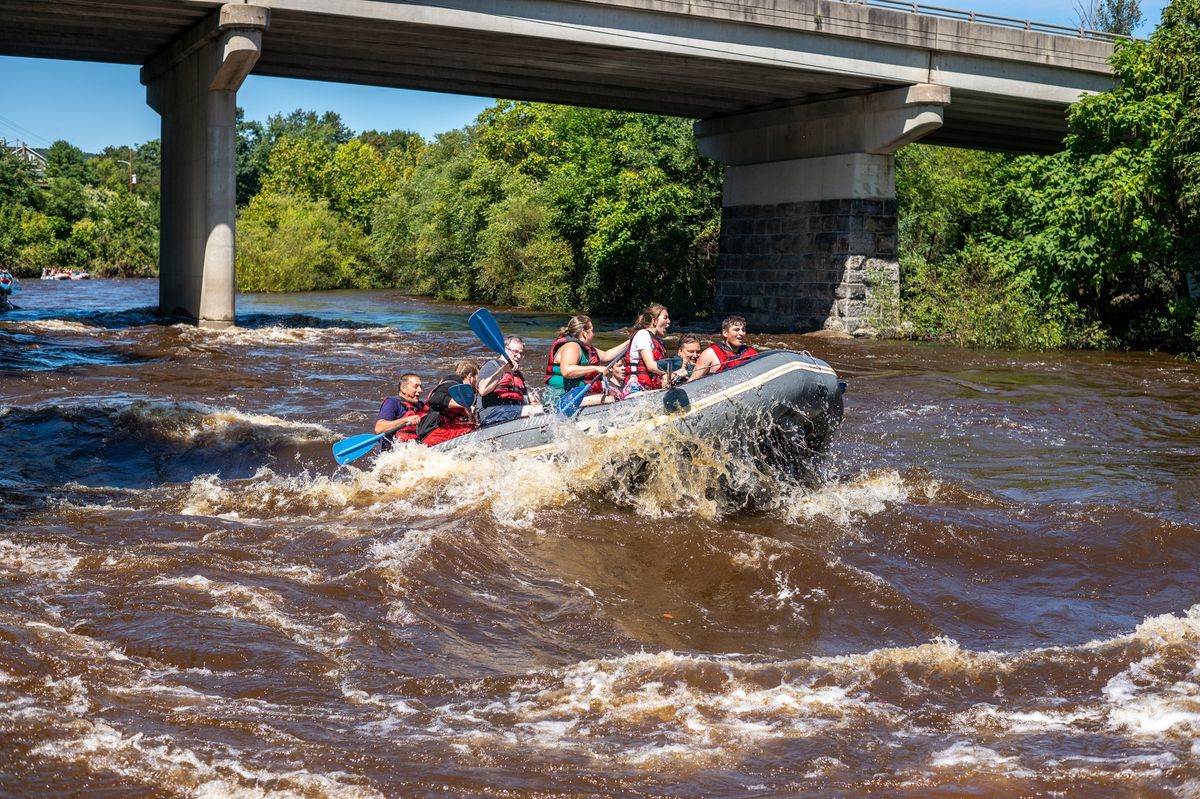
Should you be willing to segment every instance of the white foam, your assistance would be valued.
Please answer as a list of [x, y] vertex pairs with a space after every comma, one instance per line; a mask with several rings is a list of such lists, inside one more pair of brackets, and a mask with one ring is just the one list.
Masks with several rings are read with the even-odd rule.
[[891, 470], [863, 474], [848, 482], [836, 482], [828, 483], [813, 491], [797, 487], [791, 489], [781, 505], [786, 520], [792, 523], [805, 522], [819, 517], [831, 520], [841, 527], [847, 527], [857, 518], [874, 515], [884, 511], [890, 504], [906, 502], [909, 498], [910, 488], [898, 471]]
[[932, 754], [930, 758], [930, 767], [934, 769], [944, 769], [996, 771], [1012, 774], [1032, 775], [1020, 766], [1016, 757], [1005, 757], [991, 749], [973, 742], [959, 741], [946, 748]]
[[36, 332], [51, 333], [79, 333], [93, 335], [103, 330], [100, 326], [71, 321], [52, 319], [44, 319], [42, 320], [24, 320], [14, 325], [20, 329], [28, 329]]
[[256, 328], [231, 327], [219, 329], [190, 326], [179, 329], [185, 339], [192, 339], [207, 346], [222, 345], [244, 346], [265, 345], [287, 346], [300, 345], [320, 345], [323, 351], [350, 351], [377, 348], [390, 348], [389, 355], [395, 356], [417, 351], [419, 342], [392, 327], [362, 328], [312, 327], [285, 327], [271, 326]]
[[345, 773], [315, 774], [305, 769], [277, 772], [249, 767], [238, 760], [236, 752], [201, 755], [170, 740], [148, 739], [141, 734], [127, 735], [103, 722], [79, 721], [73, 724], [75, 735], [39, 745], [30, 754], [62, 762], [82, 762], [97, 770], [108, 770], [145, 784], [162, 785], [176, 792], [206, 799], [297, 799], [315, 797], [327, 797], [341, 799], [382, 799], [382, 794], [372, 788], [350, 782]]
[[0, 571], [63, 580], [70, 576], [81, 561], [80, 557], [72, 554], [63, 545], [42, 543], [31, 545], [18, 544], [9, 539], [0, 539]]
[[[497, 740], [517, 736], [516, 744], [525, 747], [584, 750], [599, 758], [642, 767], [677, 760], [704, 760], [746, 750], [775, 739], [812, 737], [838, 726], [851, 724], [865, 716], [891, 716], [889, 708], [870, 703], [865, 695], [845, 685], [808, 685], [803, 679], [763, 685], [756, 678], [759, 666], [738, 664], [725, 658], [680, 655], [666, 652], [583, 662], [567, 668], [550, 684], [539, 681], [500, 700], [458, 702], [438, 709], [429, 733], [452, 737], [485, 735]], [[711, 689], [714, 675], [708, 674], [701, 680], [708, 688], [693, 687], [685, 674], [715, 670], [723, 676], [721, 688]]]
[[323, 425], [289, 420], [274, 415], [244, 412], [233, 408], [219, 408], [195, 402], [138, 401], [121, 410], [120, 416], [152, 427], [161, 434], [165, 434], [185, 443], [195, 443], [201, 440], [237, 440], [249, 438], [279, 442], [300, 443], [313, 440], [332, 441], [336, 435]]

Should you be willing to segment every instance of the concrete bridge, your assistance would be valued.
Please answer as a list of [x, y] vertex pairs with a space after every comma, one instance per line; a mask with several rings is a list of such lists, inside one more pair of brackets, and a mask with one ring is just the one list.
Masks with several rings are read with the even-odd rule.
[[755, 328], [806, 330], [827, 327], [868, 334], [877, 316], [880, 299], [898, 280], [893, 152], [911, 141], [1010, 151], [1056, 151], [1066, 130], [1063, 111], [1081, 95], [1110, 88], [1111, 41], [1095, 35], [1065, 36], [995, 17], [986, 25], [966, 14], [931, 16], [900, 0], [871, 0], [871, 4], [814, 0], [443, 0], [436, 5], [392, 0], [255, 0], [255, 5], [192, 0], [5, 0], [0, 6], [0, 54], [140, 64], [149, 102], [162, 116], [161, 309], [215, 327], [234, 320], [234, 189], [236, 92], [251, 69], [257, 74], [526, 99], [693, 117], [701, 152], [727, 164], [715, 312], [742, 312]]

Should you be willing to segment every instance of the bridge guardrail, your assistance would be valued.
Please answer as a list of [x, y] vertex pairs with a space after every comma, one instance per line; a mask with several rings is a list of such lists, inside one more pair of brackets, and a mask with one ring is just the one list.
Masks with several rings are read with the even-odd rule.
[[1093, 30], [1079, 26], [1073, 27], [1008, 17], [980, 12], [961, 10], [923, 4], [906, 0], [836, 0], [847, 4], [862, 5], [917, 14], [961, 20], [973, 23], [1006, 27], [1063, 36], [1111, 41], [1134, 38], [1125, 35]]

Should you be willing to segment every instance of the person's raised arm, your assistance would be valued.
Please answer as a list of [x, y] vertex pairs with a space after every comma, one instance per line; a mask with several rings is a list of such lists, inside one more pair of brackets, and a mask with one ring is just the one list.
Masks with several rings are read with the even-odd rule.
[[476, 393], [481, 396], [491, 394], [497, 387], [506, 374], [512, 371], [512, 363], [506, 359], [495, 371], [484, 373], [495, 361], [489, 362], [480, 373], [476, 389]]

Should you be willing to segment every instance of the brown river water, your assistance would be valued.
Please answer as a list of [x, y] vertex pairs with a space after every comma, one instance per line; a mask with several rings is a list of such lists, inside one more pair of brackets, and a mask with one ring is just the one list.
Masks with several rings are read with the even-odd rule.
[[[805, 477], [677, 440], [630, 442], [651, 465], [637, 482], [604, 465], [621, 456], [575, 439], [547, 461], [494, 453], [467, 457], [407, 446], [339, 468], [329, 454], [333, 441], [371, 430], [378, 405], [403, 370], [434, 378], [460, 358], [488, 356], [465, 322], [472, 308], [378, 291], [239, 297], [237, 328], [220, 332], [156, 321], [156, 281], [27, 282], [0, 328], [0, 614], [0, 797], [1198, 797], [1200, 786], [1200, 366], [1149, 353], [997, 353], [883, 342], [756, 336], [756, 346], [812, 350], [846, 379], [845, 419], [827, 455]], [[495, 310], [503, 331], [527, 337], [526, 372], [536, 379], [561, 316]]]

